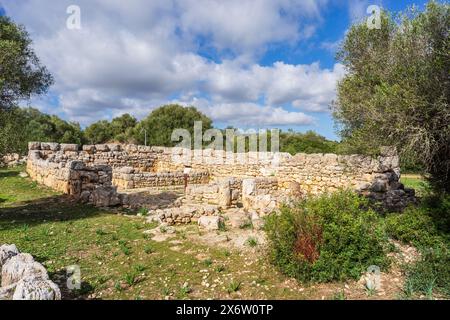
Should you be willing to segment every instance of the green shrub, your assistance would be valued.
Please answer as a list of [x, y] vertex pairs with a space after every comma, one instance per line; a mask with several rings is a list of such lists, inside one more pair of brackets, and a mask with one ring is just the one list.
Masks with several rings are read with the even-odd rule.
[[426, 210], [419, 208], [408, 208], [402, 213], [394, 213], [387, 216], [385, 220], [387, 233], [393, 238], [404, 243], [410, 243], [417, 247], [428, 246], [432, 246], [437, 240], [437, 231], [433, 222], [433, 219], [427, 214]]
[[450, 230], [450, 196], [445, 196], [439, 197], [433, 196], [429, 196], [422, 201], [420, 207], [410, 207], [401, 213], [393, 213], [388, 215], [385, 220], [386, 224], [386, 228], [389, 236], [402, 242], [411, 244], [421, 249], [428, 249], [437, 245], [441, 245], [449, 242], [448, 230]]
[[293, 208], [284, 207], [278, 215], [268, 216], [265, 227], [269, 242], [269, 252], [271, 261], [285, 274], [303, 281], [326, 282], [334, 280], [344, 280], [349, 278], [358, 279], [369, 266], [374, 265], [385, 267], [388, 263], [386, 256], [387, 240], [381, 219], [372, 209], [368, 209], [367, 201], [350, 191], [340, 191], [333, 194], [321, 196], [302, 201]]
[[407, 267], [406, 272], [407, 279], [405, 285], [405, 292], [407, 296], [411, 296], [414, 294], [423, 294], [432, 299], [434, 292], [450, 298], [450, 253], [447, 245], [436, 245], [434, 248], [422, 251], [422, 255], [421, 260], [414, 264]]

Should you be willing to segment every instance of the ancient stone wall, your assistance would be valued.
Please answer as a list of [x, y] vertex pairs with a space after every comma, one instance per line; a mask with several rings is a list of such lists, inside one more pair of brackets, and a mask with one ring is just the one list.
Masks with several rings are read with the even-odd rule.
[[[105, 206], [119, 204], [120, 200], [116, 196], [115, 189], [112, 185], [112, 170], [110, 166], [104, 165], [93, 165], [89, 166], [81, 161], [75, 160], [65, 160], [57, 159], [53, 153], [44, 157], [40, 150], [31, 150], [28, 156], [27, 167], [27, 171], [31, 179], [60, 192], [79, 198], [83, 202], [89, 202], [101, 206]], [[104, 196], [109, 196], [108, 200]]]
[[[226, 202], [233, 206], [239, 203], [250, 208], [257, 206], [259, 211], [267, 211], [275, 204], [288, 201], [292, 197], [304, 196], [336, 191], [341, 188], [349, 188], [362, 193], [377, 201], [381, 201], [391, 208], [401, 207], [415, 196], [413, 190], [406, 190], [399, 182], [400, 172], [398, 155], [392, 149], [384, 148], [381, 155], [376, 158], [360, 155], [310, 154], [298, 154], [294, 156], [284, 153], [229, 153], [218, 150], [196, 150], [192, 152], [185, 149], [111, 144], [84, 146], [80, 150], [77, 145], [38, 142], [29, 144], [28, 169], [32, 178], [57, 190], [71, 194], [80, 194], [86, 190], [92, 193], [95, 189], [96, 179], [90, 180], [93, 175], [106, 173], [112, 179], [107, 183], [126, 189], [180, 185], [184, 184], [184, 169], [188, 167], [190, 171], [189, 185], [211, 183], [204, 187], [190, 187], [186, 197], [192, 201], [199, 203], [209, 203], [221, 206]], [[74, 163], [78, 166], [84, 165], [77, 170], [73, 169]], [[191, 154], [188, 158], [179, 157], [184, 154]], [[87, 198], [88, 193], [84, 192], [83, 199]], [[114, 197], [112, 192], [106, 196]], [[248, 179], [253, 182], [243, 183]], [[81, 171], [75, 175], [74, 171]]]
[[[177, 186], [183, 186], [185, 183], [185, 177], [184, 173], [179, 171], [175, 172], [135, 172], [135, 169], [131, 167], [124, 167], [114, 171], [113, 178], [113, 185], [117, 186], [121, 189], [126, 189], [143, 188], [154, 187]], [[209, 175], [208, 171], [202, 170], [204, 171], [192, 172], [187, 175], [187, 182], [190, 184], [207, 184], [209, 181]]]

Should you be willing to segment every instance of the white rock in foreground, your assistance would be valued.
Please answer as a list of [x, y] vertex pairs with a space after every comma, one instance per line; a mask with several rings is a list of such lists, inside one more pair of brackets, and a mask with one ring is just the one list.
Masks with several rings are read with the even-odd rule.
[[2, 286], [5, 287], [16, 283], [23, 279], [28, 277], [37, 279], [48, 280], [48, 275], [46, 269], [39, 263], [34, 261], [33, 257], [29, 254], [25, 253], [21, 253], [11, 258], [3, 265], [2, 270]]
[[19, 254], [19, 250], [17, 248], [14, 244], [10, 245], [5, 245], [7, 244], [0, 246], [0, 269], [6, 261], [12, 257], [18, 254]]
[[15, 300], [61, 300], [61, 294], [60, 290], [56, 284], [49, 280], [44, 280], [33, 278], [25, 278], [18, 282], [14, 293], [12, 299]]

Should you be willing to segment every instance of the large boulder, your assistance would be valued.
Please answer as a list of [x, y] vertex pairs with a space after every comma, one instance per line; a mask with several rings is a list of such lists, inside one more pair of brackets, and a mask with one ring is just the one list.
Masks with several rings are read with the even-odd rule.
[[99, 187], [98, 187], [93, 191], [91, 196], [92, 202], [95, 206], [100, 207], [109, 207], [116, 206], [121, 204], [121, 198], [120, 198], [116, 188], [111, 186], [109, 187], [101, 186]]
[[49, 279], [47, 271], [40, 263], [36, 262], [30, 254], [24, 253], [19, 253], [15, 245], [4, 245], [0, 247], [0, 253], [3, 264], [1, 268], [0, 300], [61, 300], [61, 292], [57, 285]]
[[61, 300], [61, 294], [60, 290], [56, 284], [50, 280], [38, 279], [31, 277], [22, 279], [17, 283], [14, 293], [12, 297], [13, 300]]
[[32, 278], [44, 280], [49, 280], [48, 275], [46, 270], [40, 263], [36, 262], [30, 254], [24, 253], [20, 253], [10, 258], [6, 262], [2, 267], [1, 286], [6, 287], [18, 283], [21, 279], [28, 278]]

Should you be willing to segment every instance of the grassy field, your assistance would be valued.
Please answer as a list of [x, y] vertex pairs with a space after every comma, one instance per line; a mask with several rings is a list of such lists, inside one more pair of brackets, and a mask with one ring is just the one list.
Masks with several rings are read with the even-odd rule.
[[424, 195], [424, 194], [428, 188], [428, 184], [424, 177], [420, 175], [416, 174], [402, 174], [401, 179], [401, 183], [403, 183], [407, 188], [411, 188], [415, 189], [418, 195]]
[[[324, 284], [307, 286], [280, 274], [267, 260], [264, 249], [255, 241], [249, 242], [246, 250], [223, 249], [218, 246], [192, 241], [192, 237], [199, 237], [203, 232], [195, 225], [176, 228], [176, 232], [164, 241], [153, 241], [143, 232], [156, 226], [145, 224], [143, 218], [131, 216], [129, 212], [107, 211], [74, 203], [67, 197], [38, 186], [27, 178], [18, 177], [22, 168], [0, 169], [0, 244], [15, 243], [22, 252], [28, 252], [45, 265], [54, 281], [59, 284], [65, 299], [290, 299], [382, 299], [399, 297], [400, 293], [395, 291], [374, 296], [368, 294], [354, 282]], [[82, 286], [80, 290], [70, 291], [66, 289], [66, 267], [77, 264], [81, 269]]]

